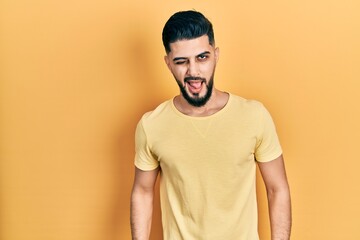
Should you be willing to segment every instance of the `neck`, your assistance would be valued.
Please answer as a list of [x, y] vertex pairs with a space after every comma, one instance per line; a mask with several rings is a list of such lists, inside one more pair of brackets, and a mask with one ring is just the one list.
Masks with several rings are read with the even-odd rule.
[[209, 116], [221, 110], [226, 104], [228, 100], [229, 96], [226, 92], [222, 92], [214, 88], [213, 92], [210, 98], [206, 104], [204, 106], [198, 107], [193, 106], [189, 104], [185, 98], [181, 95], [175, 97], [174, 102], [175, 107], [181, 112], [186, 115], [197, 117], [200, 117]]

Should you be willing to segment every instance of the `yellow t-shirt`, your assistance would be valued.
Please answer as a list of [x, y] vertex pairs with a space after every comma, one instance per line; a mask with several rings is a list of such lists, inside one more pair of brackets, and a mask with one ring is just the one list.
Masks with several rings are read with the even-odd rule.
[[139, 122], [136, 131], [136, 150], [135, 163], [136, 167], [142, 170], [152, 170], [160, 166], [160, 194], [164, 240], [258, 240], [257, 226], [256, 177], [256, 161], [265, 162], [273, 160], [280, 156], [282, 152], [271, 116], [261, 103], [230, 94], [228, 102], [223, 109], [210, 116], [204, 117], [192, 117], [183, 114], [176, 109], [172, 100], [168, 100], [157, 107], [154, 111], [146, 113]]

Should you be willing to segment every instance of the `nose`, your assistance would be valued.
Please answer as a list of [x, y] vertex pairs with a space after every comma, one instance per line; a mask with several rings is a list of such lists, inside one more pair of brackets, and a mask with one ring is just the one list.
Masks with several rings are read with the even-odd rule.
[[187, 74], [187, 75], [192, 76], [199, 76], [199, 68], [197, 63], [193, 61], [189, 61], [188, 65]]

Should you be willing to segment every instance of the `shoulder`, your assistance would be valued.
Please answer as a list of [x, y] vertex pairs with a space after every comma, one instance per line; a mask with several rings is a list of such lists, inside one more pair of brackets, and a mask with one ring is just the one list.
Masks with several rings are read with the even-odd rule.
[[172, 98], [168, 100], [163, 102], [157, 106], [154, 110], [146, 112], [141, 118], [140, 122], [142, 122], [142, 124], [148, 124], [154, 122], [156, 122], [168, 115], [171, 111]]
[[253, 112], [255, 113], [259, 113], [265, 110], [264, 104], [260, 102], [260, 101], [252, 99], [247, 99], [237, 95], [231, 94], [230, 93], [231, 99], [231, 104], [235, 109], [249, 113]]

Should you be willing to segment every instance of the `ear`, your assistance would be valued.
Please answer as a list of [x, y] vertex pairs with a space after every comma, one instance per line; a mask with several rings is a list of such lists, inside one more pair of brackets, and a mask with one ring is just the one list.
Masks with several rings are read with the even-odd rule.
[[215, 56], [216, 64], [218, 62], [219, 58], [220, 51], [218, 47], [215, 48], [215, 54], [214, 52]]
[[165, 55], [164, 58], [166, 64], [169, 70], [171, 70], [170, 64], [170, 60], [168, 55]]

